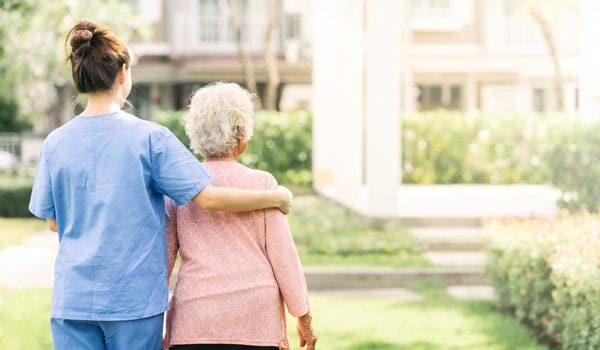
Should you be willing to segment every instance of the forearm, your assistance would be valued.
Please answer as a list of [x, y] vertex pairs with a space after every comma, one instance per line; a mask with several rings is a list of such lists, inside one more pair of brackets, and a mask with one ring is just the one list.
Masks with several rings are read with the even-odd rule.
[[48, 227], [50, 231], [57, 232], [57, 224], [55, 219], [47, 219], [47, 221]]
[[217, 187], [208, 185], [203, 191], [193, 198], [194, 202], [203, 209], [214, 211], [240, 212], [257, 210], [269, 208], [277, 208], [281, 206], [282, 202], [282, 196], [280, 192], [276, 190], [257, 191], [253, 190], [246, 190], [222, 187]]

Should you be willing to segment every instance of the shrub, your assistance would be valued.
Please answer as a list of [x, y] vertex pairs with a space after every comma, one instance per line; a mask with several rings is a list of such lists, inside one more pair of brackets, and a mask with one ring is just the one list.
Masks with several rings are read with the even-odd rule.
[[556, 221], [546, 221], [538, 220], [530, 221], [496, 222], [488, 227], [491, 239], [490, 249], [491, 259], [487, 269], [498, 296], [500, 305], [512, 311], [522, 321], [537, 329], [542, 338], [564, 349], [600, 349], [600, 216], [583, 215], [564, 217]]
[[[254, 134], [245, 153], [240, 157], [240, 161], [246, 165], [255, 168], [271, 172], [281, 184], [309, 186], [312, 182], [312, 149], [311, 145], [312, 139], [312, 126], [310, 114], [305, 112], [284, 113], [266, 112], [260, 112], [255, 115], [254, 122]], [[185, 145], [189, 146], [190, 143], [183, 126], [183, 112], [160, 112], [157, 121], [170, 129]]]
[[552, 147], [564, 125], [573, 122], [562, 115], [510, 115], [437, 111], [407, 115], [403, 119], [403, 183], [430, 184], [484, 183], [498, 184], [525, 183], [533, 184], [548, 183], [551, 178], [552, 169], [545, 159], [547, 153]]
[[563, 195], [559, 203], [564, 207], [573, 211], [585, 210], [591, 212], [597, 212], [600, 208], [600, 122], [592, 123], [572, 123], [563, 125], [563, 132], [554, 141], [553, 146], [547, 154], [546, 160], [553, 171], [551, 175], [552, 183], [562, 190]]
[[0, 217], [29, 217], [31, 215], [28, 209], [28, 205], [32, 188], [32, 181], [28, 179], [10, 178], [0, 178]]
[[[511, 184], [515, 183], [536, 184], [554, 184], [564, 193], [559, 204], [571, 210], [585, 210], [593, 212], [600, 210], [600, 151], [600, 123], [583, 124], [576, 119], [563, 115], [466, 113], [458, 112], [437, 111], [404, 115], [402, 135], [403, 183], [412, 184]], [[282, 183], [296, 185], [308, 185], [312, 184], [311, 165], [311, 116], [307, 113], [289, 113], [259, 112], [255, 118], [255, 135], [241, 161], [247, 165], [272, 172]], [[181, 123], [183, 112], [166, 113], [162, 112], [158, 120], [168, 127], [187, 145], [189, 141]]]
[[18, 106], [15, 100], [7, 96], [2, 95], [2, 92], [0, 88], [0, 133], [5, 132], [18, 132], [26, 130], [31, 128], [31, 124], [19, 116]]

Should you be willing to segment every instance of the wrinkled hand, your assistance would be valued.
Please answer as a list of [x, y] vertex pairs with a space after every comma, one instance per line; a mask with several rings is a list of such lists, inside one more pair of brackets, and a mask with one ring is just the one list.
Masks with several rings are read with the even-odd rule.
[[291, 210], [292, 206], [293, 198], [293, 196], [290, 190], [283, 186], [278, 186], [278, 190], [277, 190], [280, 194], [281, 198], [281, 202], [278, 208], [282, 213], [287, 215]]
[[315, 350], [315, 345], [318, 339], [314, 330], [311, 324], [312, 318], [310, 314], [308, 314], [299, 318], [298, 319], [297, 332], [300, 339], [300, 344], [299, 344], [301, 348], [305, 346], [307, 350]]

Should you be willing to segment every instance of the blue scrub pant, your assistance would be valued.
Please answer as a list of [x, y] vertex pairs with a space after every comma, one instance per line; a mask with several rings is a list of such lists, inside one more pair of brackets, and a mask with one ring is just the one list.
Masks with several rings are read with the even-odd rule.
[[162, 345], [163, 315], [162, 313], [158, 315], [142, 319], [122, 321], [93, 321], [58, 319], [54, 318], [51, 319], [51, 326], [54, 349], [61, 350], [161, 350]]

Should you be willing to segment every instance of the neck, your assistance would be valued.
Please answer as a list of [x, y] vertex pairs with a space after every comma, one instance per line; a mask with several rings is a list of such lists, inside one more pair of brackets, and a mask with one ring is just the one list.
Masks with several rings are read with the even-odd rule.
[[114, 112], [119, 111], [122, 105], [117, 95], [111, 92], [102, 92], [98, 93], [91, 93], [88, 95], [88, 99], [86, 107], [81, 114], [83, 115], [90, 116], [106, 114]]
[[208, 156], [205, 158], [207, 162], [208, 161], [236, 161], [237, 159], [238, 158], [232, 155], [225, 155], [223, 156]]

